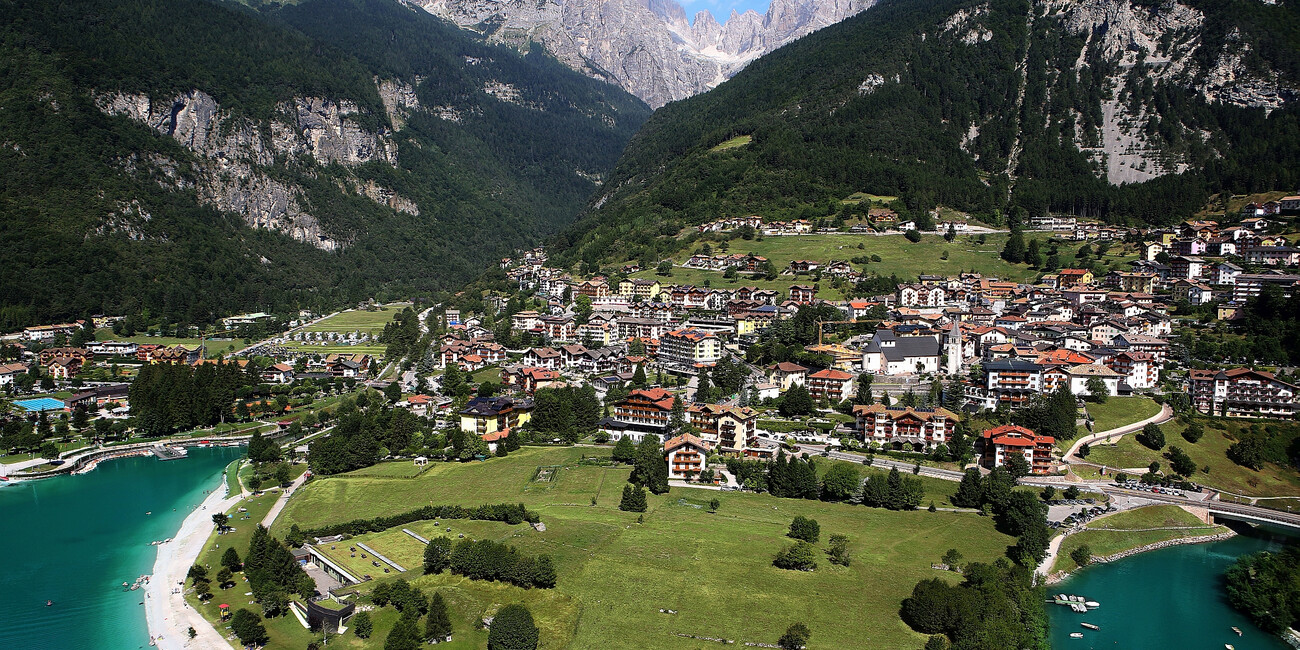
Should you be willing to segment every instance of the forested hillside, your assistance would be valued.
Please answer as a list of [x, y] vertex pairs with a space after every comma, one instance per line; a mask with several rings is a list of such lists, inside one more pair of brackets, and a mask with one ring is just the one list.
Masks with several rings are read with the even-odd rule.
[[568, 261], [608, 258], [657, 260], [676, 245], [668, 237], [686, 226], [721, 217], [758, 214], [770, 219], [823, 217], [843, 209], [840, 200], [856, 192], [899, 197], [909, 211], [927, 210], [940, 205], [967, 211], [994, 225], [1052, 211], [1109, 219], [1167, 223], [1201, 208], [1213, 192], [1293, 189], [1300, 180], [1300, 124], [1294, 104], [1300, 71], [1300, 11], [1292, 3], [1270, 5], [1251, 0], [1188, 0], [1169, 2], [1114, 0], [884, 0], [871, 9], [768, 54], [713, 91], [659, 109], [631, 143], [585, 217], [556, 242]]
[[454, 287], [502, 255], [569, 224], [650, 110], [642, 102], [612, 86], [586, 78], [541, 54], [520, 55], [511, 49], [483, 44], [470, 34], [393, 0], [317, 0], [258, 9], [207, 0], [75, 0], [57, 3], [0, 0], [0, 260], [0, 329], [94, 314], [150, 313], [193, 324], [244, 309], [321, 308], [374, 295], [378, 291], [420, 292]]

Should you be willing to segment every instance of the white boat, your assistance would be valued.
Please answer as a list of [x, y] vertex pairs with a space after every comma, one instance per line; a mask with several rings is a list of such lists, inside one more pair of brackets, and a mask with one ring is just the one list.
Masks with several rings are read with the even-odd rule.
[[1094, 630], [1098, 630], [1101, 629], [1097, 625], [1085, 622], [1082, 622], [1081, 625], [1083, 627]]
[[1089, 608], [1097, 608], [1100, 606], [1099, 602], [1095, 601], [1086, 601], [1085, 606]]
[[1072, 638], [1078, 639], [1082, 639], [1084, 635], [1079, 632], [1075, 632], [1068, 635]]

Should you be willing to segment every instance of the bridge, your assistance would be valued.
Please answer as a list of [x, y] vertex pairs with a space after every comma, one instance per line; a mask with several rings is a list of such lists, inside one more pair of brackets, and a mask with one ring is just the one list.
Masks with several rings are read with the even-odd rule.
[[1203, 501], [1106, 486], [1101, 489], [1107, 493], [1122, 494], [1126, 496], [1135, 496], [1150, 500], [1205, 508], [1215, 517], [1237, 520], [1253, 524], [1267, 524], [1300, 530], [1300, 514], [1275, 510], [1254, 506], [1218, 501]]

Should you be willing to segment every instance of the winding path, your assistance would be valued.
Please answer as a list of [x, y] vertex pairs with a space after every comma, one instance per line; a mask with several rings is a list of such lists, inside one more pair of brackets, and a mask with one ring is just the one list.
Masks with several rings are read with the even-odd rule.
[[1138, 422], [1096, 433], [1077, 439], [1063, 456], [1067, 464], [1083, 444], [1091, 444], [1098, 441], [1121, 436], [1141, 430], [1148, 423], [1162, 424], [1172, 419], [1174, 414], [1172, 409], [1167, 404], [1161, 406], [1160, 412], [1153, 416]]

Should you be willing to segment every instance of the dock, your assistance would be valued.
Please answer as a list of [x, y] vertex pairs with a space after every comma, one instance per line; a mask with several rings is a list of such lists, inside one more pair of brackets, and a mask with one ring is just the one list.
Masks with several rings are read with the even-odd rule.
[[151, 450], [154, 456], [160, 460], [166, 461], [179, 459], [187, 456], [187, 452], [183, 448], [161, 445], [154, 445]]

